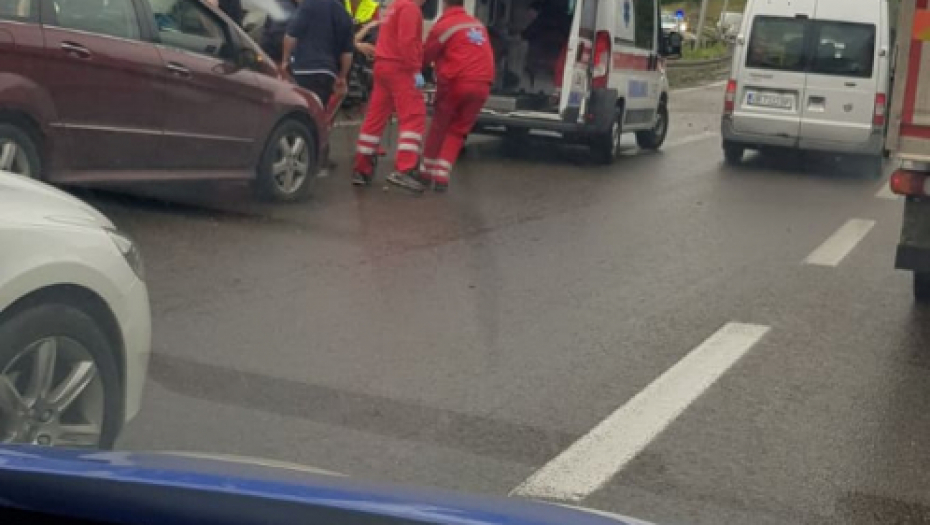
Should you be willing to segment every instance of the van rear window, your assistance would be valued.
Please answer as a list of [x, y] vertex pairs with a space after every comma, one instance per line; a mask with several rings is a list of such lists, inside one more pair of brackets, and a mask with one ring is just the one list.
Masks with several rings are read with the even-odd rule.
[[805, 49], [805, 38], [808, 24], [806, 20], [791, 18], [763, 16], [759, 16], [754, 19], [751, 31], [746, 61], [746, 67], [787, 71], [805, 71], [807, 64]]
[[874, 25], [833, 21], [813, 21], [805, 19], [765, 16], [755, 17], [751, 31], [746, 60], [746, 67], [774, 70], [804, 72], [819, 74], [867, 78], [872, 76], [875, 51], [876, 29]]
[[814, 43], [813, 58], [811, 62], [810, 73], [868, 78], [872, 76], [875, 51], [875, 37], [876, 31], [874, 25], [836, 22], [820, 22], [816, 24], [818, 31]]

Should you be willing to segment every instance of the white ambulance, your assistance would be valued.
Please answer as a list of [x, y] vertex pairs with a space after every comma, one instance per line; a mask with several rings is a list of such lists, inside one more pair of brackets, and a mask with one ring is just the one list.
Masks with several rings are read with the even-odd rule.
[[621, 133], [635, 133], [639, 147], [657, 150], [664, 142], [669, 124], [667, 105], [669, 90], [664, 68], [666, 43], [662, 37], [659, 0], [465, 0], [465, 8], [487, 25], [495, 53], [497, 75], [490, 98], [478, 119], [473, 133], [522, 137], [531, 134], [555, 135], [564, 142], [587, 144], [598, 162], [610, 163], [618, 156]]

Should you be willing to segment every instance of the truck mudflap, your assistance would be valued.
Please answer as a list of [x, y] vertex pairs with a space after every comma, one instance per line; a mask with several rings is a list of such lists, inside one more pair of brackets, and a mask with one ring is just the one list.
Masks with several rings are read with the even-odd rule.
[[905, 204], [902, 227], [901, 239], [897, 249], [895, 264], [895, 268], [920, 272], [930, 272], [930, 199], [912, 197], [908, 197]]

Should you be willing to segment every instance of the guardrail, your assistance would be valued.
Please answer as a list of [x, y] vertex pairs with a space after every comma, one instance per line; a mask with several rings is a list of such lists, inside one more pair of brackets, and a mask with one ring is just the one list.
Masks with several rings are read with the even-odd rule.
[[671, 69], [683, 69], [721, 66], [728, 65], [732, 59], [732, 55], [726, 55], [718, 58], [701, 60], [685, 60], [679, 59], [666, 61], [666, 68]]

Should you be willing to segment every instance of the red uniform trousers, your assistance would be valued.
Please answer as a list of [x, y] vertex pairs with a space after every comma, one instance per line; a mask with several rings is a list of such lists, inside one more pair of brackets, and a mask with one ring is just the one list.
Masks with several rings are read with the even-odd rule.
[[426, 109], [423, 94], [416, 88], [415, 79], [416, 71], [412, 71], [388, 60], [376, 60], [374, 68], [374, 87], [357, 143], [354, 171], [371, 177], [374, 170], [374, 162], [385, 126], [393, 113], [397, 112], [399, 123], [399, 135], [394, 170], [402, 172], [418, 169], [425, 124]]
[[448, 183], [451, 171], [467, 136], [470, 132], [480, 111], [489, 97], [490, 86], [488, 82], [461, 80], [457, 80], [437, 86], [434, 113], [424, 148], [424, 163], [425, 173], [435, 181]]

